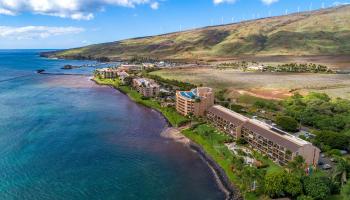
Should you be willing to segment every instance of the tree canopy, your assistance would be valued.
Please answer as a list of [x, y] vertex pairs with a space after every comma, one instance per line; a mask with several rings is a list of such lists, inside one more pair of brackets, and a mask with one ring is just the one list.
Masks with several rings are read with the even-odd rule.
[[348, 100], [338, 98], [333, 100], [326, 94], [316, 93], [310, 93], [309, 95], [303, 96], [299, 94], [296, 94], [282, 102], [285, 109], [285, 114], [301, 122], [306, 125], [314, 127], [321, 130], [325, 130], [339, 132], [343, 132], [350, 129], [350, 101]]
[[322, 176], [321, 177], [315, 176], [304, 177], [304, 183], [303, 181], [305, 193], [316, 200], [325, 200], [331, 193], [331, 183], [329, 178]]
[[276, 118], [276, 122], [278, 126], [282, 128], [283, 130], [293, 132], [297, 131], [298, 127], [298, 123], [293, 117], [287, 116], [277, 116]]

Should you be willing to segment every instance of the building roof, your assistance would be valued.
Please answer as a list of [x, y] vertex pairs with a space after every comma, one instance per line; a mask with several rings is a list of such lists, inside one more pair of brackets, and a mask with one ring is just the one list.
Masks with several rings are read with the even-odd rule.
[[[192, 100], [197, 99], [203, 98], [205, 96], [202, 96], [204, 92], [205, 93], [212, 92], [212, 89], [211, 88], [201, 87], [200, 88], [196, 88], [191, 90], [192, 91], [181, 91], [179, 92], [182, 97]], [[203, 91], [204, 88], [207, 91]], [[201, 92], [197, 91], [200, 90]]]
[[281, 132], [279, 133], [271, 129], [272, 127], [262, 122], [255, 120], [249, 120], [242, 126], [256, 133], [276, 143], [281, 146], [285, 147], [293, 152], [295, 152], [299, 150], [299, 148], [310, 143], [290, 135], [290, 134], [285, 133]]
[[298, 151], [301, 146], [308, 145], [313, 145], [306, 141], [296, 137], [288, 133], [273, 127], [263, 122], [257, 120], [251, 119], [224, 107], [219, 105], [214, 105], [208, 109], [208, 111], [228, 121], [237, 125], [242, 125], [246, 128], [262, 136], [267, 139], [272, 141], [294, 152]]
[[189, 99], [194, 99], [198, 97], [196, 93], [192, 90], [193, 91], [182, 91], [180, 92], [181, 96], [182, 96]]
[[96, 69], [96, 71], [101, 72], [117, 72], [117, 69], [111, 68], [98, 68], [100, 69]]
[[129, 76], [129, 74], [124, 71], [120, 72], [118, 72], [118, 75], [121, 76]]
[[218, 116], [230, 122], [235, 124], [236, 125], [240, 125], [244, 123], [250, 119], [244, 116], [234, 112], [222, 106], [218, 105], [214, 105], [207, 110], [212, 113], [213, 113]]
[[135, 79], [133, 80], [136, 81], [138, 85], [145, 85], [147, 87], [158, 87], [160, 86], [156, 83], [155, 82], [154, 80], [150, 79], [140, 78]]

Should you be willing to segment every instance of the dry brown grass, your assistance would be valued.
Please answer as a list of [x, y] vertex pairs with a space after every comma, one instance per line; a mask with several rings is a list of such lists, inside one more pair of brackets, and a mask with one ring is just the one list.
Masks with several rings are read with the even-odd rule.
[[290, 96], [293, 92], [297, 91], [302, 93], [306, 93], [312, 91], [327, 93], [333, 97], [340, 97], [350, 99], [350, 75], [342, 74], [310, 74], [280, 73], [243, 72], [235, 70], [222, 70], [210, 68], [179, 68], [177, 69], [169, 69], [152, 72], [155, 74], [165, 78], [178, 80], [212, 87], [216, 89], [227, 89], [230, 97], [236, 97], [236, 95], [247, 94], [269, 99], [282, 99]]

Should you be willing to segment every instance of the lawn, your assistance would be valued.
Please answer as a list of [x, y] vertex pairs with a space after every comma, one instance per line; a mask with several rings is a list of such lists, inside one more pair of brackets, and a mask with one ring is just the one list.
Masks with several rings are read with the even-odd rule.
[[225, 134], [218, 131], [214, 128], [208, 125], [204, 124], [194, 129], [187, 129], [183, 131], [183, 134], [202, 147], [208, 155], [209, 155], [225, 170], [226, 174], [231, 182], [237, 184], [239, 181], [238, 177], [233, 173], [232, 168], [232, 160], [234, 156], [232, 152], [225, 146], [224, 142], [231, 139], [231, 137]]
[[[197, 127], [187, 129], [182, 132], [185, 136], [189, 138], [194, 142], [200, 145], [208, 155], [210, 155], [215, 161], [225, 172], [230, 181], [236, 186], [240, 188], [242, 184], [241, 180], [234, 170], [234, 162], [233, 162], [236, 157], [227, 147], [224, 143], [233, 139], [229, 136], [219, 131], [210, 125], [206, 124], [202, 124]], [[266, 171], [268, 173], [279, 170], [283, 170], [283, 168], [274, 163], [270, 160], [266, 158], [259, 154], [253, 155], [255, 156], [264, 163], [269, 166], [265, 169], [261, 169]], [[249, 193], [244, 193], [245, 199], [254, 200], [258, 199], [261, 194]]]

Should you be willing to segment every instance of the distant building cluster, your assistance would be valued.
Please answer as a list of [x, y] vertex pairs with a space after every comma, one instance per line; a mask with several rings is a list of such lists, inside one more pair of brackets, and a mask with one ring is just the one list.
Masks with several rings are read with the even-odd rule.
[[160, 91], [160, 87], [155, 81], [151, 79], [141, 78], [134, 78], [133, 81], [132, 85], [139, 93], [145, 97], [154, 97], [159, 95]]

